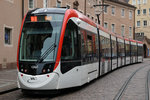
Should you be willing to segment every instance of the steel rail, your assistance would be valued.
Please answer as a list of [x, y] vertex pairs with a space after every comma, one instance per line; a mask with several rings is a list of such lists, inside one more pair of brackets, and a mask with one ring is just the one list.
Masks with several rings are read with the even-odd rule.
[[146, 89], [145, 94], [145, 100], [149, 100], [149, 96], [150, 94], [149, 90], [150, 80], [150, 68], [147, 73], [147, 77], [145, 87], [145, 91]]
[[150, 64], [146, 65], [145, 65], [139, 68], [130, 75], [129, 77], [122, 86], [119, 91], [116, 95], [113, 100], [121, 100], [121, 98], [129, 83], [135, 74], [143, 68], [149, 65], [150, 65]]

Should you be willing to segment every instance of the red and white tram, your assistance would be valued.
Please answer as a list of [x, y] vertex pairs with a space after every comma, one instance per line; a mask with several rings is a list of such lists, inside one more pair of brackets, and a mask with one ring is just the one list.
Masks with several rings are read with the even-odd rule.
[[[36, 9], [29, 12], [27, 14], [24, 18], [20, 32], [20, 35], [18, 45], [17, 65], [18, 67], [18, 87], [24, 90], [57, 90], [72, 87], [81, 86], [84, 84], [109, 72], [125, 65], [131, 64], [143, 61], [143, 46], [142, 42], [138, 41], [132, 40], [118, 36], [106, 30], [102, 27], [98, 25], [88, 18], [82, 14], [77, 11], [72, 9], [54, 8], [42, 8], [40, 9]], [[99, 29], [100, 35], [98, 36], [97, 32], [97, 28]]]

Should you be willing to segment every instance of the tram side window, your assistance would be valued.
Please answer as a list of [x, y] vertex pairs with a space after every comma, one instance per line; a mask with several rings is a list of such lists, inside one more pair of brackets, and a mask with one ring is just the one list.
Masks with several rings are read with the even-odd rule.
[[76, 59], [77, 57], [77, 48], [76, 50], [77, 44], [76, 45], [77, 41], [76, 43], [77, 37], [73, 30], [69, 28], [67, 28], [66, 31], [64, 38], [62, 50], [62, 59], [67, 59], [65, 60], [70, 59]]
[[125, 55], [124, 43], [120, 42], [118, 42], [118, 57], [124, 57]]
[[112, 58], [116, 58], [117, 56], [117, 50], [116, 41], [112, 40]]
[[143, 46], [138, 46], [138, 56], [143, 56]]
[[131, 45], [131, 56], [136, 56], [137, 54], [137, 46], [135, 45]]
[[121, 43], [121, 56], [124, 57], [125, 55], [124, 43]]
[[99, 51], [98, 45], [99, 47], [98, 42], [98, 36], [97, 35], [93, 35], [93, 51], [94, 61], [98, 61], [98, 49]]
[[100, 36], [100, 44], [101, 42], [100, 47], [101, 51], [100, 49], [101, 53], [100, 51], [101, 55], [100, 53], [101, 58], [103, 58], [105, 54], [103, 53], [105, 53], [104, 50], [104, 44], [105, 46], [104, 41], [105, 41], [103, 36]]
[[108, 38], [106, 38], [106, 42], [105, 43], [106, 47], [105, 51], [106, 49], [106, 54], [105, 58], [108, 59], [112, 58], [111, 57], [111, 52], [110, 39]]
[[100, 36], [101, 46], [101, 58], [109, 59], [111, 56], [111, 50], [110, 43], [110, 39], [106, 38], [107, 37]]
[[98, 38], [96, 34], [91, 34], [92, 38], [92, 61], [94, 62], [98, 61]]
[[126, 55], [127, 57], [130, 56], [130, 45], [128, 44], [126, 44]]
[[134, 56], [134, 47], [131, 43], [131, 56]]
[[118, 42], [118, 57], [121, 57], [121, 42]]
[[97, 48], [98, 44], [98, 41], [96, 35], [90, 32], [88, 32], [85, 30], [81, 29], [80, 31], [81, 35], [81, 46], [82, 50], [81, 48], [82, 52], [81, 50], [82, 58], [83, 65], [84, 64], [94, 62], [98, 60], [98, 55], [97, 57], [98, 50], [98, 46]]
[[88, 52], [87, 57], [88, 61], [91, 61], [92, 59], [92, 53], [93, 49], [92, 51], [93, 46], [92, 43], [93, 45], [92, 40], [92, 36], [88, 35], [87, 36], [87, 44], [88, 50], [87, 54]]
[[122, 43], [118, 42], [118, 57], [120, 57], [121, 53], [121, 44]]
[[80, 62], [81, 57], [80, 50], [80, 39], [79, 39], [80, 37], [78, 33], [78, 27], [70, 20], [67, 24], [67, 25], [64, 37], [62, 49], [61, 56], [61, 72], [64, 73], [65, 73], [75, 67], [81, 65], [81, 60]]
[[87, 34], [85, 30], [80, 30], [81, 36], [81, 50], [82, 62], [84, 63], [88, 62], [86, 60], [87, 54], [88, 50], [87, 52], [87, 35], [85, 34]]
[[101, 46], [101, 58], [106, 58], [107, 56], [107, 55], [108, 49], [107, 51], [108, 46], [106, 45], [107, 43], [107, 38], [106, 38], [102, 36], [100, 36]]
[[135, 50], [134, 48], [135, 52], [134, 50], [134, 56], [137, 56], [137, 45], [135, 45]]

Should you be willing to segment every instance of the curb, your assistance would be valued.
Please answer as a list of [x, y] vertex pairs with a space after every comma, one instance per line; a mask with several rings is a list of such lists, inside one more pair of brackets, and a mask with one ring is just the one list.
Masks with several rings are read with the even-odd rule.
[[17, 87], [7, 90], [5, 90], [0, 92], [0, 95], [14, 91], [19, 90], [19, 88]]

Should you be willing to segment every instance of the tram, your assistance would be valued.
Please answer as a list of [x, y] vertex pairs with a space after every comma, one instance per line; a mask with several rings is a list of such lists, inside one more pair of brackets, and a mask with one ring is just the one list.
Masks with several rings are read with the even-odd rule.
[[[143, 42], [133, 40], [116, 35], [93, 22], [93, 21], [81, 13], [73, 9], [55, 8], [39, 8], [41, 9], [36, 9], [28, 12], [24, 18], [22, 24], [18, 44], [17, 60], [18, 76], [18, 87], [25, 91], [53, 90], [58, 90], [73, 87], [81, 86], [109, 72], [118, 68], [126, 65], [138, 63], [143, 61]], [[97, 28], [99, 31], [100, 35], [97, 34]]]

